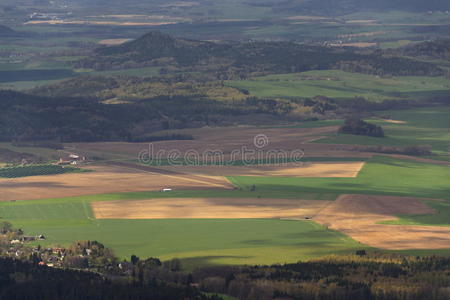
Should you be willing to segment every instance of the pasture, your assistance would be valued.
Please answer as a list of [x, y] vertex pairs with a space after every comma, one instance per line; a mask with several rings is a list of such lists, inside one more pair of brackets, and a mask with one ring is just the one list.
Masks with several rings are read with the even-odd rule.
[[292, 178], [270, 177], [234, 176], [229, 178], [233, 184], [242, 189], [249, 189], [255, 184], [258, 194], [273, 193], [278, 190], [281, 194], [299, 192], [341, 194], [358, 194], [389, 195], [409, 197], [418, 197], [450, 200], [450, 191], [448, 188], [448, 178], [450, 178], [450, 168], [445, 165], [437, 165], [411, 161], [381, 156], [374, 156], [365, 165], [356, 178]]
[[381, 117], [387, 117], [392, 120], [401, 122], [384, 121], [376, 119], [367, 120], [382, 126], [385, 132], [385, 138], [379, 138], [342, 134], [334, 134], [330, 135], [326, 138], [315, 141], [315, 143], [338, 144], [367, 145], [377, 145], [398, 146], [402, 147], [407, 146], [431, 146], [433, 151], [437, 154], [448, 154], [450, 143], [450, 111], [450, 107], [433, 107], [429, 108], [422, 108], [397, 111], [384, 111], [377, 114]]
[[271, 75], [239, 81], [229, 81], [228, 85], [232, 87], [248, 90], [252, 96], [263, 97], [307, 98], [319, 95], [339, 99], [351, 99], [357, 97], [362, 97], [374, 102], [381, 102], [385, 100], [396, 99], [425, 99], [434, 97], [437, 95], [450, 95], [450, 85], [444, 77], [423, 77], [417, 76], [385, 77], [346, 72], [338, 70], [324, 70], [322, 71], [310, 71], [293, 74], [285, 74]]
[[357, 249], [366, 247], [335, 231], [327, 230], [321, 226], [309, 221], [289, 221], [265, 219], [173, 219], [151, 220], [98, 220], [86, 219], [57, 219], [37, 220], [23, 219], [13, 220], [14, 224], [31, 234], [45, 233], [47, 240], [41, 244], [45, 245], [56, 244], [67, 245], [76, 240], [97, 240], [112, 248], [119, 257], [126, 258], [133, 254], [143, 257], [158, 257], [164, 260], [177, 257], [182, 259], [185, 267], [213, 264], [267, 264], [287, 262], [294, 262], [334, 253], [349, 253]]

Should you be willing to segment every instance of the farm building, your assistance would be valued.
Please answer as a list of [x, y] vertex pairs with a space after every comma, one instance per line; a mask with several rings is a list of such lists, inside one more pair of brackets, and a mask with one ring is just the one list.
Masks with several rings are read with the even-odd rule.
[[86, 160], [88, 159], [84, 156], [82, 156], [75, 154], [71, 154], [66, 157], [60, 157], [60, 158], [57, 164], [60, 165], [76, 165], [80, 163], [88, 161]]

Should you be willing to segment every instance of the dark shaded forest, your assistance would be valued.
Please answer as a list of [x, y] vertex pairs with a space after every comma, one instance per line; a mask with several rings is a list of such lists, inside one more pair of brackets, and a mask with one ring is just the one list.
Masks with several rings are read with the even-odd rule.
[[0, 258], [0, 299], [32, 300], [37, 299], [45, 299], [47, 300], [58, 299], [138, 299], [167, 300], [172, 299], [213, 300], [221, 298], [213, 296], [206, 296], [193, 287], [183, 284], [169, 283], [157, 280], [145, 284], [133, 283], [129, 283], [125, 280], [118, 280], [112, 281], [97, 273], [76, 270], [52, 268], [48, 267], [12, 259], [4, 258]]
[[310, 46], [289, 42], [224, 42], [218, 43], [177, 38], [158, 32], [151, 32], [135, 40], [118, 46], [104, 47], [97, 49], [94, 55], [76, 63], [76, 67], [105, 70], [136, 67], [144, 65], [151, 66], [164, 65], [166, 71], [176, 72], [215, 71], [219, 72], [222, 80], [243, 79], [251, 75], [300, 72], [309, 70], [340, 69], [353, 72], [381, 75], [441, 75], [445, 72], [435, 65], [394, 56], [387, 56], [382, 52], [372, 52], [366, 53], [348, 49], [339, 49], [317, 46]]
[[[418, 102], [402, 100], [379, 103], [372, 103], [362, 98], [345, 101], [339, 101], [324, 97], [289, 99], [263, 99], [251, 97], [238, 100], [221, 101], [192, 96], [162, 96], [113, 105], [103, 103], [100, 99], [82, 97], [74, 98], [66, 96], [50, 97], [36, 96], [10, 91], [0, 91], [0, 141], [34, 144], [38, 141], [48, 144], [63, 142], [118, 141], [146, 141], [166, 139], [191, 139], [191, 136], [159, 136], [151, 133], [159, 130], [185, 128], [196, 128], [204, 126], [222, 126], [244, 124], [278, 124], [290, 121], [308, 121], [329, 118], [343, 117], [357, 113], [363, 115], [375, 110], [384, 110], [396, 108], [405, 108], [424, 105]], [[428, 100], [427, 105], [433, 103]]]

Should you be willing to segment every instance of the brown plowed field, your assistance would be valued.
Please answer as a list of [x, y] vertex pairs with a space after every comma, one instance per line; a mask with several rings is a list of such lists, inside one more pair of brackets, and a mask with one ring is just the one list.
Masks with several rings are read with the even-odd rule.
[[200, 177], [172, 174], [154, 172], [121, 166], [107, 166], [93, 165], [87, 167], [95, 172], [26, 177], [13, 179], [0, 179], [0, 201], [25, 200], [67, 197], [107, 193], [126, 192], [159, 190], [168, 187], [175, 189], [183, 189], [187, 190], [200, 189], [230, 189], [234, 187], [223, 177]]
[[364, 165], [364, 162], [346, 162], [344, 163], [314, 163], [292, 164], [268, 165], [233, 166], [170, 166], [160, 167], [161, 169], [192, 174], [197, 174], [213, 176], [257, 176], [280, 177], [356, 177], [361, 169]]
[[446, 249], [450, 248], [450, 227], [424, 226], [389, 225], [375, 224], [379, 222], [395, 219], [396, 215], [405, 214], [429, 214], [436, 213], [434, 210], [424, 204], [421, 199], [387, 196], [359, 195], [343, 195], [321, 211], [312, 219], [317, 222], [327, 226], [331, 229], [337, 230], [345, 234], [362, 243], [378, 248], [395, 250], [416, 249]]
[[306, 217], [314, 215], [321, 209], [330, 203], [330, 201], [302, 200], [267, 199], [237, 198], [156, 198], [158, 199], [138, 200], [102, 201], [91, 203], [94, 214], [97, 219], [155, 219], [178, 218], [279, 218], [302, 219]]

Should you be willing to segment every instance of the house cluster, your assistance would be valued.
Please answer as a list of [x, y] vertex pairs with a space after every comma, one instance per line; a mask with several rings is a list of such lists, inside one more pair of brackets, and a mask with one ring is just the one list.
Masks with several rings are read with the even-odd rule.
[[45, 236], [41, 234], [42, 235], [32, 236], [20, 236], [19, 238], [11, 240], [10, 243], [11, 245], [18, 244], [22, 244], [28, 242], [39, 240], [45, 240]]
[[86, 156], [83, 156], [73, 153], [65, 157], [60, 157], [60, 158], [57, 164], [60, 165], [77, 165], [83, 163], [85, 163], [87, 160]]

